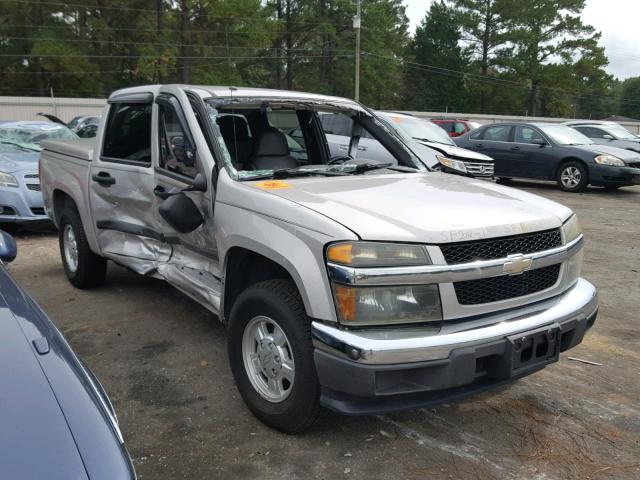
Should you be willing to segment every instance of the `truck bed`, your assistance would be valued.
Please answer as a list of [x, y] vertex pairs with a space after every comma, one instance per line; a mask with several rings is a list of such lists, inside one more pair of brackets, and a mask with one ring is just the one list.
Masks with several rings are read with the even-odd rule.
[[41, 157], [45, 155], [45, 151], [48, 151], [65, 155], [88, 161], [92, 160], [96, 142], [96, 138], [82, 138], [84, 139], [72, 140], [51, 140], [42, 142], [43, 149]]

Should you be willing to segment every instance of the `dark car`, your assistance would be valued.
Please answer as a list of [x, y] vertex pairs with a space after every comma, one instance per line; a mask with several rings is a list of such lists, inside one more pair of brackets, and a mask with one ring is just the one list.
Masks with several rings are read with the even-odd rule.
[[432, 119], [431, 121], [445, 130], [450, 137], [458, 137], [466, 133], [474, 130], [480, 127], [482, 125], [480, 123], [462, 119]]
[[455, 139], [456, 144], [464, 148], [474, 150], [489, 156], [495, 160], [495, 176], [501, 179], [522, 178], [556, 181], [562, 190], [573, 192], [584, 190], [588, 184], [611, 189], [640, 183], [640, 155], [631, 151], [605, 145], [596, 144], [581, 133], [566, 125], [549, 123], [498, 123], [485, 126]]
[[[135, 472], [123, 442], [114, 411], [105, 392], [96, 378], [78, 358], [60, 333], [39, 307], [12, 279], [3, 266], [0, 267], [0, 478], [28, 480], [32, 479], [117, 480], [135, 479]], [[0, 230], [0, 262], [10, 262], [16, 257], [16, 245], [11, 236]]]
[[621, 125], [615, 122], [603, 121], [578, 121], [567, 122], [564, 124], [573, 128], [593, 140], [594, 143], [616, 147], [634, 151], [640, 153], [640, 137], [632, 133]]

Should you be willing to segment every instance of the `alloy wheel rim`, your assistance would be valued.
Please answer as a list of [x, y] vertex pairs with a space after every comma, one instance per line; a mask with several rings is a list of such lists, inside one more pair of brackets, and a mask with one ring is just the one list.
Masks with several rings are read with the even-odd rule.
[[573, 166], [569, 166], [562, 171], [561, 177], [561, 181], [565, 187], [570, 188], [574, 188], [580, 183], [582, 176], [581, 172], [578, 168]]
[[63, 234], [63, 243], [65, 260], [70, 271], [75, 273], [78, 267], [78, 248], [75, 233], [71, 225], [67, 224], [64, 229]]
[[295, 373], [295, 366], [292, 349], [284, 331], [272, 318], [264, 316], [258, 316], [251, 319], [245, 328], [242, 343], [242, 353], [245, 370], [254, 389], [266, 400], [273, 403], [283, 402], [290, 394], [293, 388]]

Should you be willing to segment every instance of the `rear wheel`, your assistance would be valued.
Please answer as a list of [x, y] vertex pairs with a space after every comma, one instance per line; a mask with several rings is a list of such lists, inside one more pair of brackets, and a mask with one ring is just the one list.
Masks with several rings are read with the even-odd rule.
[[265, 281], [251, 286], [241, 294], [233, 305], [229, 321], [227, 336], [229, 360], [234, 378], [241, 395], [251, 411], [266, 424], [281, 431], [292, 434], [305, 430], [313, 423], [319, 412], [320, 389], [314, 363], [311, 339], [311, 322], [307, 316], [299, 294], [293, 282], [289, 280], [278, 279]]
[[583, 191], [586, 187], [588, 183], [588, 175], [586, 167], [581, 162], [571, 161], [562, 165], [559, 170], [557, 180], [559, 187], [563, 190], [569, 192], [576, 192]]
[[93, 253], [89, 246], [81, 220], [77, 211], [68, 206], [61, 214], [59, 225], [59, 243], [62, 261], [66, 276], [75, 287], [82, 289], [87, 289], [98, 286], [104, 282], [106, 276], [107, 260]]

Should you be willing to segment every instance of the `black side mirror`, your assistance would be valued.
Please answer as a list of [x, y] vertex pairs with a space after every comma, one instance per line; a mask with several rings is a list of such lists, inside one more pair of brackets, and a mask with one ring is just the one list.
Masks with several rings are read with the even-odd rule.
[[17, 245], [15, 241], [12, 236], [5, 232], [0, 229], [0, 261], [7, 263], [12, 262], [16, 258], [17, 254]]
[[204, 221], [203, 217], [200, 211], [193, 201], [183, 193], [178, 193], [167, 198], [159, 205], [159, 212], [162, 218], [172, 227], [177, 231], [181, 233], [190, 233], [201, 225]]
[[537, 138], [539, 139], [534, 139], [530, 142], [533, 144], [541, 146], [545, 146], [549, 144], [543, 139]]

